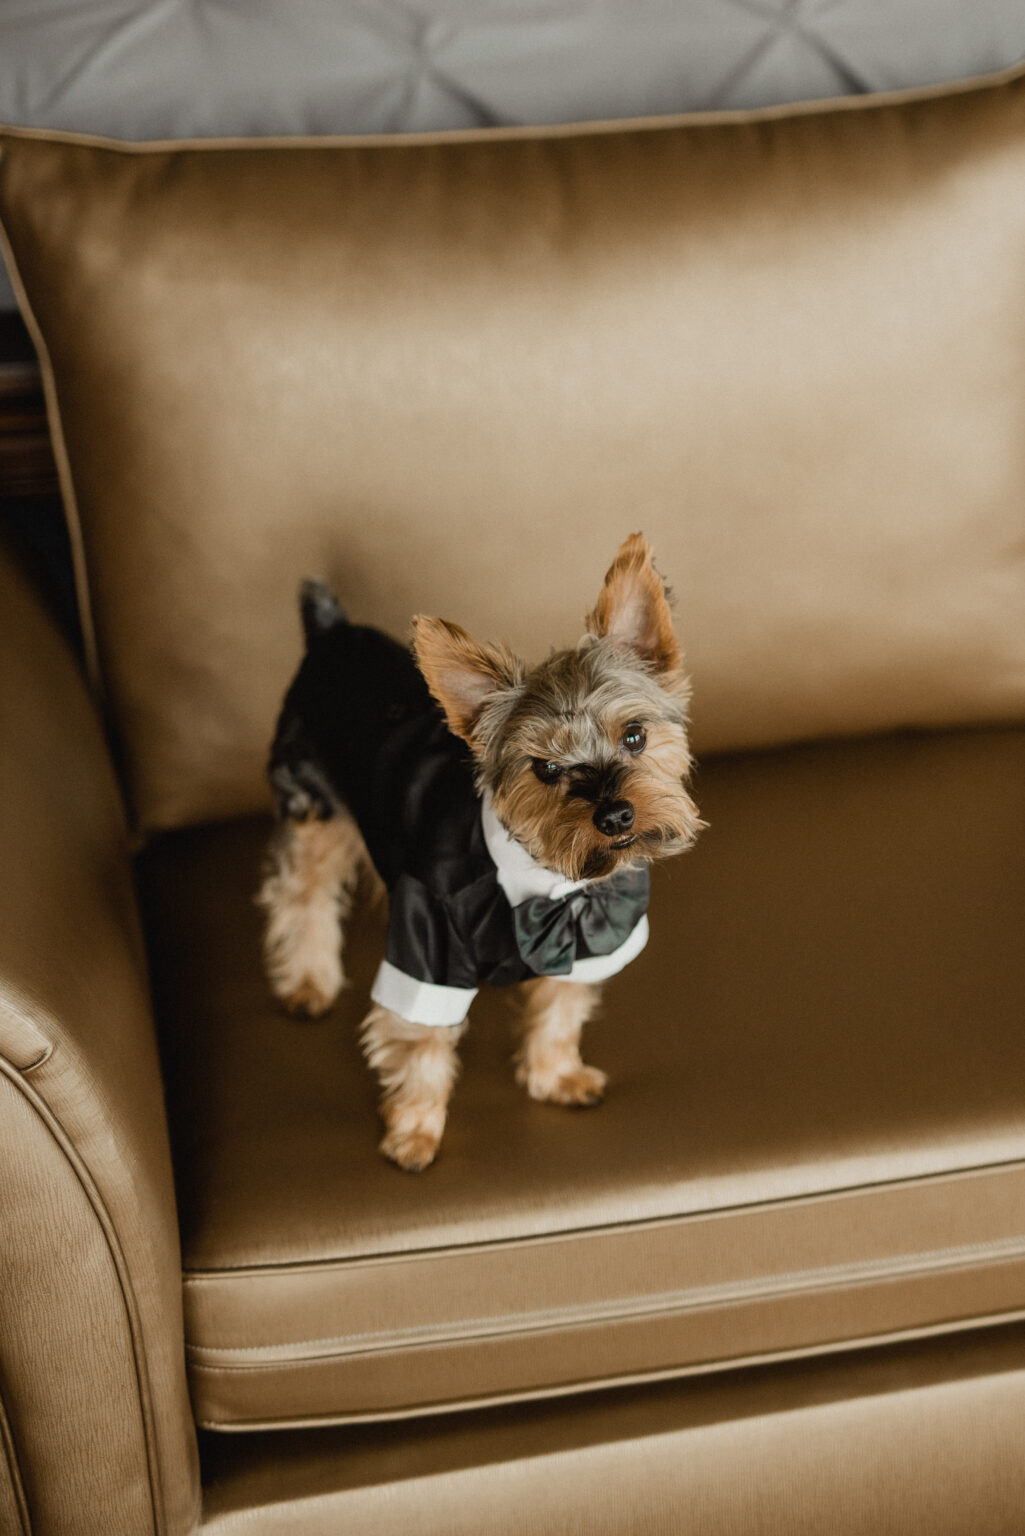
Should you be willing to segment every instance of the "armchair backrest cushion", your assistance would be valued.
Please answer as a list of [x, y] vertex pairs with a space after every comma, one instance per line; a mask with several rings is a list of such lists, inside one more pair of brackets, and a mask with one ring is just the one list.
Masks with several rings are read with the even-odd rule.
[[799, 108], [616, 125], [391, 138], [129, 145], [27, 131], [0, 134], [0, 212], [23, 300], [44, 359], [95, 673], [106, 692], [138, 825], [148, 830], [250, 811], [266, 803], [263, 765], [278, 704], [301, 649], [295, 590], [305, 574], [329, 577], [354, 616], [403, 635], [413, 611], [435, 612], [534, 655], [576, 638], [615, 547], [637, 527], [651, 540], [677, 598], [678, 623], [695, 679], [695, 741], [700, 752], [832, 734], [1022, 717], [1025, 686], [1025, 80], [1017, 73], [956, 89]]

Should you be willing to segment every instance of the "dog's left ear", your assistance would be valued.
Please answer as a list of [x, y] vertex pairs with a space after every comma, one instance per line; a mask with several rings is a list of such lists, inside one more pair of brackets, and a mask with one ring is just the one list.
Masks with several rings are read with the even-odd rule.
[[586, 621], [588, 632], [599, 638], [611, 638], [637, 653], [659, 673], [677, 671], [682, 665], [681, 651], [673, 630], [671, 613], [664, 583], [654, 567], [651, 547], [640, 533], [635, 533], [625, 540], [608, 572], [596, 605]]
[[521, 681], [522, 668], [513, 654], [501, 647], [480, 644], [459, 626], [434, 617], [419, 615], [413, 619], [413, 647], [416, 660], [433, 696], [442, 707], [451, 730], [470, 743], [474, 742], [475, 728], [485, 701], [496, 694], [515, 686]]

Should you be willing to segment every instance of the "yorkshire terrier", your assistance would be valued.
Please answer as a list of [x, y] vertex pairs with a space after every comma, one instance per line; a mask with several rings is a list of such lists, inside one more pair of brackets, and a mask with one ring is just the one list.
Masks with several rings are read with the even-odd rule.
[[639, 954], [647, 939], [648, 863], [688, 849], [703, 824], [687, 788], [692, 768], [687, 732], [689, 688], [665, 590], [646, 541], [635, 533], [618, 550], [579, 644], [530, 667], [501, 645], [481, 644], [456, 625], [424, 615], [414, 619], [412, 652], [377, 630], [351, 624], [326, 586], [306, 581], [300, 602], [307, 649], [280, 715], [268, 769], [278, 820], [259, 901], [266, 913], [265, 957], [272, 990], [293, 1014], [311, 1017], [328, 1010], [343, 985], [342, 931], [362, 869], [388, 889], [388, 938], [361, 1033], [365, 1053], [382, 1086], [383, 1153], [407, 1171], [425, 1169], [437, 1154], [457, 1069], [456, 1047], [479, 984], [524, 984], [524, 1030], [515, 1073], [532, 1098], [577, 1107], [601, 1101], [607, 1076], [581, 1060], [580, 1032], [597, 1004], [600, 984]]

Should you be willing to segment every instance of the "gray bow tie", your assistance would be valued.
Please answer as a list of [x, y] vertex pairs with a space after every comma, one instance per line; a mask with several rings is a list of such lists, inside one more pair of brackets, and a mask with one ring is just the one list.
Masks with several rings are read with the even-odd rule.
[[576, 959], [612, 953], [625, 942], [646, 910], [649, 896], [649, 873], [646, 866], [627, 866], [607, 879], [593, 883], [557, 901], [544, 897], [529, 898], [512, 909], [517, 947], [524, 962], [538, 975], [568, 975]]

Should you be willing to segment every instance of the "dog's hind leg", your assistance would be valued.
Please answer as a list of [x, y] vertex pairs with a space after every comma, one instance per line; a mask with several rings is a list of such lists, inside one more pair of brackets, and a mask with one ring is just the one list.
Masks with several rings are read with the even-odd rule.
[[316, 1017], [329, 1009], [345, 982], [342, 960], [343, 924], [350, 912], [360, 869], [370, 863], [363, 840], [351, 813], [341, 807], [325, 819], [282, 819], [270, 848], [265, 876], [256, 900], [265, 912], [264, 959], [272, 990], [290, 1012], [301, 1017]]

